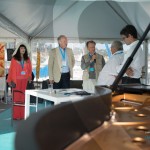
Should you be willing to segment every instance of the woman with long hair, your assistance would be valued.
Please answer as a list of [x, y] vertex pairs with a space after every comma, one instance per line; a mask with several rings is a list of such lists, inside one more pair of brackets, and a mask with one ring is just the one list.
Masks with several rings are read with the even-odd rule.
[[[32, 67], [30, 59], [28, 55], [27, 46], [26, 48], [25, 44], [20, 44], [19, 46], [14, 53], [12, 59], [11, 58], [11, 63], [10, 65], [8, 77], [7, 81], [9, 85], [13, 87], [13, 90], [21, 90], [24, 94], [27, 86], [28, 80], [30, 83], [31, 79], [32, 71]], [[13, 119], [24, 119], [24, 107], [20, 106], [14, 106], [13, 109]], [[13, 102], [25, 103], [25, 95], [21, 93], [15, 92], [13, 95]]]

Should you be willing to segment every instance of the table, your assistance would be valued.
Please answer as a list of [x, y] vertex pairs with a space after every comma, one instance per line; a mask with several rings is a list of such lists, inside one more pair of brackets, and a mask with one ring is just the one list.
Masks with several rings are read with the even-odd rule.
[[26, 90], [25, 93], [25, 119], [29, 116], [30, 112], [30, 95], [35, 96], [36, 98], [36, 107], [38, 103], [38, 98], [42, 98], [48, 101], [50, 101], [54, 102], [54, 105], [58, 104], [62, 102], [73, 101], [81, 100], [86, 96], [74, 95], [68, 95], [67, 93], [75, 92], [80, 91], [84, 91], [80, 89], [70, 88], [72, 89], [59, 89], [55, 90], [55, 92], [50, 93], [50, 89], [42, 89], [30, 90]]

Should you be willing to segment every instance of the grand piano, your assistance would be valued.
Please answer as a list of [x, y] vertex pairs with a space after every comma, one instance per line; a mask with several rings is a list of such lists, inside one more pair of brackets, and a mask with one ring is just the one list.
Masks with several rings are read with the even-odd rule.
[[111, 87], [95, 86], [95, 95], [85, 97], [85, 99], [80, 101], [64, 103], [54, 106], [54, 107], [45, 109], [33, 114], [22, 123], [17, 129], [15, 141], [15, 149], [18, 150], [83, 150], [149, 150], [150, 148], [150, 86], [146, 85], [137, 84], [131, 85], [126, 85], [118, 84], [121, 78], [132, 61], [134, 55], [138, 49], [140, 45], [145, 38], [150, 29], [150, 23], [147, 28], [135, 49], [134, 52], [120, 72], [116, 79]]
[[140, 108], [141, 108], [147, 105], [149, 106], [150, 96], [150, 85], [138, 84], [118, 84], [120, 81], [125, 72], [131, 63], [133, 59], [134, 56], [138, 50], [138, 49], [142, 43], [148, 33], [150, 29], [150, 24], [149, 24], [146, 29], [143, 35], [139, 41], [131, 55], [127, 60], [117, 77], [116, 79], [110, 88], [112, 89], [112, 93], [113, 97], [112, 98], [112, 102], [122, 102], [131, 105], [140, 106]]
[[149, 24], [139, 42], [131, 55], [127, 60], [125, 64], [114, 82], [111, 87], [112, 91], [112, 111], [114, 111], [116, 116], [116, 120], [114, 123], [114, 125], [122, 126], [124, 130], [129, 136], [130, 137], [133, 144], [134, 145], [138, 146], [138, 149], [146, 150], [150, 149], [150, 85], [138, 84], [118, 84], [122, 77], [132, 61], [134, 56], [136, 53], [139, 47], [145, 38], [150, 29], [150, 24]]

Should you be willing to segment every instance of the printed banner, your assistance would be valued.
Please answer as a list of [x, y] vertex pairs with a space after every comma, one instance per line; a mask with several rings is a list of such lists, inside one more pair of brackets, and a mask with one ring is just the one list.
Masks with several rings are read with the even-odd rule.
[[40, 70], [40, 50], [37, 49], [37, 56], [36, 69], [36, 80], [40, 79], [39, 78]]
[[4, 61], [5, 63], [5, 43], [1, 43], [0, 41], [0, 77], [3, 77], [5, 74], [5, 68], [4, 63], [5, 65]]

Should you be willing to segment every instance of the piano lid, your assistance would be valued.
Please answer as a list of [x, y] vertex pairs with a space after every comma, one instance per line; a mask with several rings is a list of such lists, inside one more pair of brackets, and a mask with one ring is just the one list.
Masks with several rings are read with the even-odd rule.
[[131, 93], [129, 92], [134, 93], [141, 93], [141, 94], [146, 92], [150, 92], [150, 85], [135, 84], [119, 84], [118, 86], [121, 91], [127, 92]]

